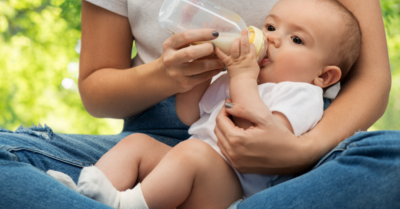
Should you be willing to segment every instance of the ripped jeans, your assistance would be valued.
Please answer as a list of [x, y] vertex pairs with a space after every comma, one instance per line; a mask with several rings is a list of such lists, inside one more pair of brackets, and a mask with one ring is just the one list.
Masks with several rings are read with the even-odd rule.
[[[70, 175], [76, 183], [82, 167], [93, 165], [106, 152], [122, 139], [133, 133], [145, 133], [166, 144], [173, 146], [189, 137], [187, 131], [188, 127], [180, 122], [175, 113], [175, 98], [172, 97], [125, 121], [124, 128], [121, 134], [102, 136], [67, 134], [56, 134], [47, 126], [43, 127], [19, 128], [14, 132], [0, 128], [0, 208], [110, 208], [86, 197], [68, 188], [45, 173], [49, 169], [60, 171]], [[258, 193], [243, 202], [233, 205], [239, 208], [400, 208], [400, 133], [396, 131], [381, 131], [377, 132], [360, 132], [341, 143], [321, 160], [314, 169], [298, 177], [275, 186]]]
[[180, 122], [175, 112], [175, 97], [170, 97], [145, 111], [124, 121], [124, 127], [122, 133], [115, 135], [100, 135], [56, 134], [47, 126], [32, 127], [28, 128], [20, 127], [14, 132], [0, 128], [0, 208], [105, 208], [109, 207], [86, 197], [64, 186], [45, 172], [50, 169], [60, 171], [70, 176], [77, 182], [81, 169], [86, 166], [94, 165], [98, 159], [121, 140], [132, 133], [144, 133], [168, 145], [173, 146], [184, 140], [189, 138], [188, 131], [189, 127]]

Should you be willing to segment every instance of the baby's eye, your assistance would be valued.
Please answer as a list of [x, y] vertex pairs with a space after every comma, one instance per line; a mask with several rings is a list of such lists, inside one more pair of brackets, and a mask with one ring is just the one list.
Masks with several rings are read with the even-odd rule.
[[302, 40], [297, 36], [294, 36], [293, 35], [292, 40], [295, 44], [300, 44], [298, 45], [303, 44], [304, 44]]
[[267, 28], [268, 31], [275, 31], [275, 27], [271, 25], [268, 25]]

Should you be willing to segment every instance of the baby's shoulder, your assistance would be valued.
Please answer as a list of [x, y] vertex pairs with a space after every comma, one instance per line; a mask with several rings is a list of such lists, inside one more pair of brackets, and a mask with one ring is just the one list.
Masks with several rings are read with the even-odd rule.
[[321, 87], [311, 84], [303, 82], [294, 82], [286, 81], [284, 82], [276, 83], [273, 87], [273, 92], [280, 93], [290, 93], [288, 92], [296, 93], [300, 93], [300, 92], [304, 93], [315, 94], [322, 97], [323, 91], [323, 90]]

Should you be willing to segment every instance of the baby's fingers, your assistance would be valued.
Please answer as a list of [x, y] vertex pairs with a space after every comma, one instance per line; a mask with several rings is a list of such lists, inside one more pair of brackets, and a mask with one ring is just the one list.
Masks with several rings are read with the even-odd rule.
[[245, 55], [249, 53], [250, 51], [250, 46], [248, 34], [248, 30], [244, 29], [243, 31], [242, 29], [241, 36], [240, 40], [241, 44], [240, 48], [241, 46], [240, 52], [241, 50], [241, 55]]
[[229, 63], [230, 59], [228, 55], [227, 55], [223, 52], [217, 47], [216, 46], [214, 53], [215, 51], [215, 55], [226, 65]]
[[232, 43], [231, 48], [231, 55], [232, 59], [238, 59], [240, 56], [240, 42], [241, 42], [239, 38], [235, 39]]

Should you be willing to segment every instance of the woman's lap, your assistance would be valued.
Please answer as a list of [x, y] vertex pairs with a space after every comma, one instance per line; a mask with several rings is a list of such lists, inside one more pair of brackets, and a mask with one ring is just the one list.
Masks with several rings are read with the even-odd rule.
[[[172, 146], [188, 138], [187, 127], [180, 122], [176, 115], [174, 105], [174, 97], [171, 97], [144, 112], [125, 121], [124, 129], [120, 134], [114, 135], [102, 136], [67, 134], [57, 134], [52, 132], [50, 128], [20, 128], [14, 132], [0, 129], [0, 189], [0, 206], [8, 205], [15, 209], [29, 204], [31, 208], [49, 208], [53, 207], [62, 208], [97, 208], [106, 207], [67, 188], [45, 173], [49, 168], [69, 174], [76, 182], [82, 167], [92, 165], [107, 151], [126, 136], [136, 132], [145, 133], [160, 141]], [[400, 176], [396, 175], [400, 170], [400, 131], [382, 131], [380, 132], [361, 132], [344, 141], [330, 153], [323, 158], [316, 168], [306, 174], [263, 191], [255, 195], [238, 205], [238, 208], [316, 208], [337, 207], [366, 208], [396, 206], [400, 207], [400, 204], [396, 197], [400, 196], [400, 190], [398, 186], [400, 182]]]
[[398, 175], [400, 171], [400, 131], [378, 131], [376, 132], [360, 132], [342, 142], [328, 154], [310, 171], [298, 177], [258, 193], [241, 203], [236, 205], [239, 209], [246, 208], [250, 208], [254, 209], [259, 208], [312, 208], [400, 208], [400, 186], [400, 175]]
[[92, 165], [106, 152], [122, 139], [131, 134], [136, 133], [145, 133], [158, 140], [168, 145], [173, 146], [185, 139], [189, 138], [187, 131], [187, 127], [179, 121], [174, 110], [174, 97], [171, 97], [157, 105], [134, 117], [125, 121], [124, 129], [120, 134], [114, 135], [105, 135], [97, 136], [93, 135], [61, 134], [53, 133], [50, 127], [33, 127], [27, 128], [21, 127], [14, 131], [5, 130], [0, 128], [0, 189], [0, 197], [0, 207], [6, 205], [14, 205], [16, 209], [23, 206], [27, 203], [14, 198], [24, 198], [30, 202], [31, 208], [49, 208], [55, 206], [58, 208], [78, 208], [80, 206], [88, 208], [98, 207], [98, 203], [82, 196], [60, 184], [45, 173], [49, 169], [61, 171], [71, 176], [76, 183], [82, 167]]

